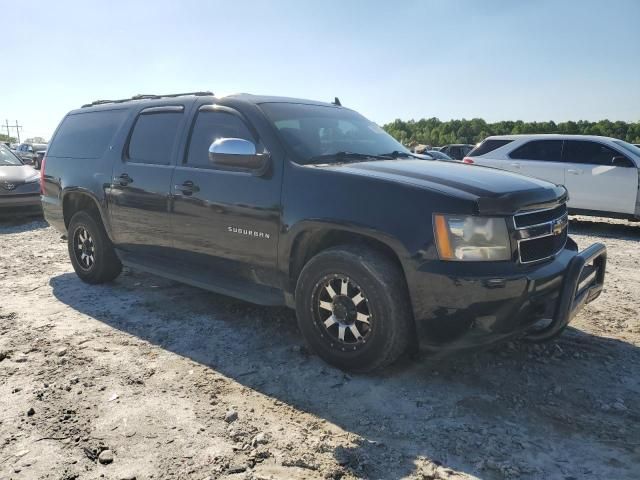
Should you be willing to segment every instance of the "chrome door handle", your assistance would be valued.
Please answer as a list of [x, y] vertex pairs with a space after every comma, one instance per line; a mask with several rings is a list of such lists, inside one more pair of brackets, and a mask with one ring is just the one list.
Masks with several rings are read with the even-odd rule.
[[520, 163], [514, 162], [509, 164], [511, 165], [510, 166], [514, 167], [515, 168], [519, 168], [521, 167]]
[[582, 174], [582, 170], [576, 169], [567, 169], [567, 173], [574, 175], [578, 175]]
[[178, 185], [174, 185], [174, 189], [181, 192], [185, 195], [190, 195], [199, 191], [199, 186], [195, 185], [193, 181], [186, 181], [182, 183], [184, 184]]
[[113, 182], [114, 184], [118, 184], [122, 186], [126, 186], [131, 183], [133, 183], [133, 179], [126, 173], [124, 173], [120, 175], [113, 178]]

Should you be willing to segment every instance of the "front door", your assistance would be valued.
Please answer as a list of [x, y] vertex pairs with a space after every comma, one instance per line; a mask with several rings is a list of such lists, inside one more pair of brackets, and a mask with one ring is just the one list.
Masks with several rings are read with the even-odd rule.
[[121, 161], [116, 161], [112, 171], [111, 185], [108, 191], [110, 217], [114, 241], [117, 247], [129, 254], [130, 260], [143, 262], [146, 257], [167, 257], [172, 249], [169, 211], [170, 207], [170, 189], [179, 132], [184, 125], [184, 106], [171, 106], [169, 107], [150, 107], [140, 112], [134, 123]]
[[280, 215], [281, 167], [273, 164], [270, 172], [262, 176], [254, 176], [252, 172], [224, 170], [213, 166], [209, 161], [209, 148], [212, 142], [220, 138], [241, 138], [255, 143], [258, 151], [265, 151], [259, 139], [238, 112], [227, 107], [205, 105], [195, 114], [184, 157], [175, 170], [172, 183], [172, 193], [174, 200], [172, 215], [173, 241], [176, 247], [178, 261], [201, 273], [199, 278], [208, 283], [216, 283], [221, 280], [270, 286], [277, 286], [276, 268], [277, 248]]
[[567, 140], [565, 148], [565, 184], [569, 192], [569, 208], [630, 214], [635, 213], [638, 184], [638, 178], [637, 171], [633, 163], [628, 158], [628, 166], [613, 166], [612, 161], [613, 157], [621, 157], [625, 156], [600, 142], [577, 140]]

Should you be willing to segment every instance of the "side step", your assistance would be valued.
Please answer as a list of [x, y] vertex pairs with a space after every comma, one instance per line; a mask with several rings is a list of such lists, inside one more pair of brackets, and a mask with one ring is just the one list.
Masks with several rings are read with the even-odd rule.
[[118, 255], [124, 265], [134, 270], [147, 272], [155, 275], [216, 293], [240, 299], [255, 304], [267, 306], [281, 306], [285, 305], [285, 301], [284, 292], [278, 289], [261, 285], [258, 285], [234, 279], [222, 278], [202, 278], [202, 275], [197, 275], [193, 277], [189, 277], [178, 274], [174, 272], [170, 272], [156, 266], [152, 267], [146, 264], [132, 261], [128, 255], [122, 251], [118, 251]]

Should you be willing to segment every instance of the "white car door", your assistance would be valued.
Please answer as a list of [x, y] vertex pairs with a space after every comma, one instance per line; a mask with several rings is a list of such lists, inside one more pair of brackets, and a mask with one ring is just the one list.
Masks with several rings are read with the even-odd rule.
[[[568, 140], [565, 145], [566, 186], [570, 194], [569, 208], [628, 214], [634, 214], [638, 188], [638, 176], [637, 169], [633, 162], [620, 153], [605, 145], [594, 141]], [[613, 157], [617, 157], [616, 165], [612, 164]]]
[[511, 167], [511, 171], [515, 171], [525, 175], [549, 181], [556, 184], [565, 185], [565, 166], [562, 160], [562, 154], [563, 140], [531, 140], [512, 151], [507, 155], [509, 159], [506, 163]]

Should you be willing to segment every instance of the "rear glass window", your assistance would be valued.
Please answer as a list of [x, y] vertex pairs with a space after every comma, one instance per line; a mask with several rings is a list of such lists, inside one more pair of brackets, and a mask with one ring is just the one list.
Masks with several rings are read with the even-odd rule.
[[473, 157], [483, 155], [512, 142], [512, 140], [489, 139], [484, 141], [480, 145], [469, 152], [468, 156]]
[[69, 115], [63, 120], [47, 152], [48, 156], [53, 157], [86, 158], [100, 158], [108, 146], [111, 140], [127, 116], [127, 110], [105, 110]]
[[244, 122], [238, 117], [230, 113], [202, 111], [198, 113], [191, 136], [187, 158], [187, 164], [194, 166], [199, 166], [208, 167], [212, 165], [209, 162], [209, 147], [216, 140], [222, 138], [239, 138], [251, 141], [255, 141]]
[[509, 154], [509, 157], [513, 159], [532, 160], [562, 162], [562, 140], [539, 140], [526, 143]]
[[130, 138], [127, 157], [129, 161], [140, 163], [163, 165], [168, 165], [170, 161], [176, 139], [179, 126], [183, 116], [181, 112], [163, 112], [157, 113], [141, 114], [136, 121]]

